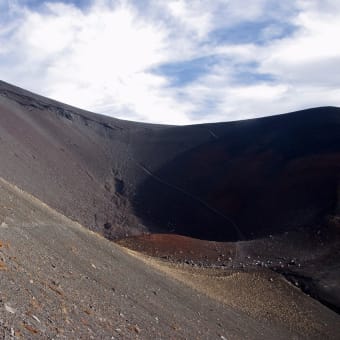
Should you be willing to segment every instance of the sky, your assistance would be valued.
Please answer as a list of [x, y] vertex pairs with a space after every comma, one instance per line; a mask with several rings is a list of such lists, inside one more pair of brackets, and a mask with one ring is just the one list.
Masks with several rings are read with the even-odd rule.
[[112, 0], [0, 0], [0, 79], [51, 98], [91, 111], [124, 119], [156, 123], [177, 124], [188, 124], [246, 119], [293, 111], [306, 108], [325, 105], [340, 106], [340, 0], [254, 0], [250, 1], [230, 0]]

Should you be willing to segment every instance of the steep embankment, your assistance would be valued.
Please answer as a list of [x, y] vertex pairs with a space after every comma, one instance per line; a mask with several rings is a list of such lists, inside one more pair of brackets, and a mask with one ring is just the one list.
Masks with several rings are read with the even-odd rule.
[[231, 240], [250, 239], [283, 232], [303, 226], [311, 227], [323, 222], [325, 216], [339, 214], [340, 126], [340, 110], [335, 108], [319, 108], [273, 117], [238, 122], [179, 127], [142, 124], [123, 121], [89, 113], [27, 92], [0, 82], [0, 175], [33, 194], [67, 216], [110, 238], [117, 238], [146, 231], [171, 232], [203, 239], [220, 240]]
[[38, 197], [69, 217], [82, 223], [89, 228], [100, 232], [109, 237], [120, 237], [146, 229], [136, 217], [132, 205], [139, 198], [135, 198], [137, 188], [149, 175], [142, 163], [152, 171], [165, 164], [179, 153], [201, 143], [209, 139], [209, 133], [199, 128], [192, 128], [191, 137], [181, 135], [175, 140], [168, 131], [170, 127], [126, 122], [89, 113], [32, 94], [4, 83], [0, 83], [0, 175]]
[[[8, 338], [14, 335], [27, 339], [76, 338], [96, 339], [100, 338], [149, 339], [169, 338], [184, 339], [259, 339], [316, 338], [336, 338], [336, 332], [340, 325], [339, 316], [304, 295], [279, 277], [275, 277], [275, 283], [268, 280], [267, 274], [255, 273], [214, 274], [200, 270], [189, 272], [153, 263], [146, 259], [140, 260], [138, 255], [131, 257], [118, 246], [74, 223], [33, 197], [0, 179], [0, 276], [1, 280], [0, 299], [0, 337]], [[200, 276], [200, 283], [194, 281]], [[263, 304], [269, 308], [263, 311]]]
[[254, 120], [220, 124], [204, 125], [215, 136], [211, 140], [180, 154], [156, 172], [139, 186], [137, 192], [138, 201], [135, 205], [138, 215], [148, 224], [156, 226], [167, 226], [169, 231], [203, 239], [231, 241], [229, 240], [250, 239], [281, 233], [304, 226], [314, 226], [324, 221], [325, 216], [339, 214], [340, 170], [340, 110], [333, 108], [319, 108], [290, 114]]
[[[0, 301], [0, 337], [7, 338], [15, 335], [19, 338], [50, 339], [55, 337], [97, 339], [122, 338], [126, 339], [193, 338], [261, 339], [266, 338], [285, 339], [299, 334], [282, 323], [266, 324], [234, 307], [225, 305], [174, 280], [167, 275], [161, 274], [148, 265], [122, 251], [120, 247], [89, 231], [64, 217], [36, 199], [0, 179], [0, 276], [1, 280]], [[340, 323], [337, 315], [314, 303], [313, 310], [316, 326], [313, 334], [332, 334], [333, 329], [322, 326], [324, 322], [331, 323], [335, 326]], [[317, 319], [321, 312], [322, 323]]]

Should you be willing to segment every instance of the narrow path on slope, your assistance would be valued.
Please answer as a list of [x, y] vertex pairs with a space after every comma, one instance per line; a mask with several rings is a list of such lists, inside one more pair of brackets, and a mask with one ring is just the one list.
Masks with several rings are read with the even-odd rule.
[[160, 183], [173, 189], [177, 191], [195, 201], [213, 213], [221, 217], [232, 226], [232, 227], [236, 232], [239, 238], [239, 240], [244, 240], [245, 238], [241, 231], [233, 220], [229, 217], [225, 215], [195, 195], [194, 195], [187, 191], [175, 185], [164, 180], [149, 170], [143, 165], [132, 158], [132, 159], [138, 168], [139, 168], [145, 173]]

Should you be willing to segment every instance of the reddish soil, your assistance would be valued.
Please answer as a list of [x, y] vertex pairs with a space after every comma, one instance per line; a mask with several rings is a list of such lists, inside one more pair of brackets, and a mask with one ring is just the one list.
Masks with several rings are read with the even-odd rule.
[[173, 261], [207, 264], [221, 264], [227, 261], [231, 261], [235, 255], [235, 245], [231, 243], [227, 243], [211, 241], [200, 240], [173, 234], [149, 234], [145, 235], [131, 237], [118, 241], [119, 244], [151, 256], [167, 259]]
[[117, 242], [121, 245], [149, 256], [162, 259], [169, 263], [185, 263], [197, 267], [218, 268], [222, 270], [250, 271], [267, 270], [280, 274], [304, 292], [318, 300], [335, 311], [340, 313], [340, 289], [338, 283], [340, 279], [340, 266], [339, 261], [340, 237], [338, 220], [331, 219], [326, 226], [312, 232], [306, 229], [255, 240], [238, 242], [217, 242], [200, 240], [173, 234], [155, 234], [130, 237]]

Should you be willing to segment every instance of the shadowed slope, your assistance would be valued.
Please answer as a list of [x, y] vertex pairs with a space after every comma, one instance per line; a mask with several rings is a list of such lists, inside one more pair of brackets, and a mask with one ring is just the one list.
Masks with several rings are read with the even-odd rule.
[[332, 108], [320, 108], [280, 116], [223, 124], [210, 124], [205, 126], [214, 136], [213, 140], [182, 153], [172, 161], [164, 166], [138, 187], [136, 209], [147, 225], [167, 227], [168, 231], [204, 239], [219, 240], [229, 240], [250, 239], [295, 229], [302, 226], [312, 226], [322, 222], [325, 216], [339, 214], [340, 133], [340, 110]]

